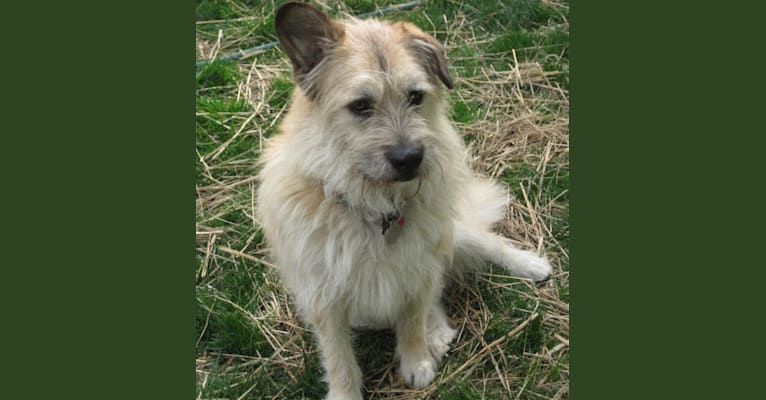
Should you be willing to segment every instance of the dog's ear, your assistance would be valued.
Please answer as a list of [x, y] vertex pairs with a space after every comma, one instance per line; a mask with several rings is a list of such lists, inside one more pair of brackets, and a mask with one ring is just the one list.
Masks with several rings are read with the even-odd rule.
[[305, 76], [319, 64], [342, 35], [342, 26], [336, 23], [319, 10], [307, 4], [293, 2], [289, 2], [282, 5], [277, 11], [275, 18], [275, 29], [282, 47], [292, 62], [296, 82], [300, 84]]
[[411, 36], [410, 43], [410, 47], [415, 53], [429, 71], [440, 79], [449, 90], [455, 88], [448, 70], [444, 48], [436, 39], [426, 33], [420, 31], [416, 34]]

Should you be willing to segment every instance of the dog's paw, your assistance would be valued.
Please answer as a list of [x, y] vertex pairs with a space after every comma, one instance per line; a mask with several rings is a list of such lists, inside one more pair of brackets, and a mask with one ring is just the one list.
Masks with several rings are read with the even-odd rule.
[[552, 267], [548, 260], [544, 257], [542, 257], [531, 251], [522, 251], [517, 258], [517, 268], [514, 268], [517, 275], [522, 278], [528, 278], [538, 282], [548, 279], [552, 271]]
[[324, 400], [363, 400], [361, 392], [352, 393], [341, 391], [336, 391], [330, 390]]
[[435, 327], [428, 331], [427, 336], [427, 343], [429, 351], [434, 359], [435, 363], [439, 364], [450, 348], [450, 344], [454, 339], [457, 333], [457, 330], [450, 328], [447, 324]]
[[412, 361], [408, 361], [402, 360], [399, 372], [401, 377], [408, 386], [420, 389], [425, 387], [432, 382], [435, 377], [436, 371], [436, 363], [431, 359], [422, 359], [424, 360]]

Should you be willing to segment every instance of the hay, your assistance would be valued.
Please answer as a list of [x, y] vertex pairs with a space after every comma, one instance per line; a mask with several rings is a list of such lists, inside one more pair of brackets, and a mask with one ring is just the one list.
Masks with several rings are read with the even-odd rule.
[[[561, 292], [568, 289], [568, 272], [560, 267], [569, 262], [568, 248], [556, 240], [554, 226], [557, 219], [568, 218], [568, 206], [536, 189], [569, 168], [569, 145], [568, 92], [552, 81], [558, 71], [544, 71], [538, 59], [523, 59], [514, 52], [512, 56], [485, 54], [509, 62], [506, 70], [483, 67], [473, 76], [457, 76], [455, 99], [480, 104], [477, 118], [458, 127], [465, 138], [471, 138], [469, 164], [479, 172], [494, 177], [502, 177], [522, 167], [534, 172], [534, 176], [512, 190], [522, 194], [513, 200], [499, 229], [522, 247], [546, 251], [555, 267], [551, 280], [539, 287], [496, 273], [481, 273], [475, 279], [491, 291], [511, 291], [535, 306], [529, 310], [517, 310], [521, 316], [513, 320], [515, 328], [487, 343], [484, 339], [492, 313], [474, 283], [459, 285], [451, 290], [447, 303], [452, 324], [459, 329], [459, 335], [434, 384], [422, 390], [406, 389], [396, 377], [394, 360], [373, 371], [365, 371], [367, 396], [371, 399], [430, 399], [439, 387], [454, 381], [461, 381], [480, 391], [488, 387], [501, 387], [509, 398], [568, 398], [569, 305], [559, 297]], [[212, 150], [197, 156], [204, 180], [196, 189], [198, 253], [202, 256], [196, 271], [199, 285], [222, 302], [241, 310], [264, 337], [273, 351], [269, 357], [201, 353], [197, 355], [198, 387], [205, 388], [211, 373], [228, 373], [235, 382], [263, 369], [274, 369], [296, 381], [306, 368], [304, 355], [317, 352], [310, 333], [301, 324], [291, 309], [288, 295], [281, 287], [273, 270], [266, 270], [266, 282], [253, 299], [258, 311], [245, 304], [237, 304], [209, 282], [221, 270], [223, 261], [256, 263], [270, 269], [267, 252], [256, 239], [257, 222], [254, 211], [257, 183], [253, 177], [253, 164], [265, 137], [281, 119], [287, 109], [271, 106], [275, 79], [288, 77], [290, 72], [284, 59], [265, 64], [262, 57], [239, 64], [244, 78], [224, 96], [249, 102], [252, 112], [232, 113], [216, 119], [232, 135], [226, 140], [218, 140]], [[494, 38], [491, 34], [477, 35], [465, 18], [454, 18], [444, 35], [448, 51], [460, 47], [476, 48]], [[533, 322], [541, 322], [546, 336], [543, 347], [534, 353], [510, 354], [501, 344], [520, 334]], [[220, 35], [216, 41], [197, 40], [199, 53], [212, 59], [223, 48], [232, 48], [238, 40]], [[228, 147], [245, 137], [257, 138], [258, 147], [232, 158], [221, 157]], [[249, 223], [211, 227], [225, 214], [235, 209], [248, 217]], [[255, 387], [242, 385], [240, 398], [245, 398]], [[532, 367], [519, 368], [521, 358]], [[275, 393], [273, 398], [284, 398], [285, 393]], [[206, 118], [205, 112], [197, 112], [197, 117]], [[200, 339], [207, 328], [206, 323], [199, 334]]]

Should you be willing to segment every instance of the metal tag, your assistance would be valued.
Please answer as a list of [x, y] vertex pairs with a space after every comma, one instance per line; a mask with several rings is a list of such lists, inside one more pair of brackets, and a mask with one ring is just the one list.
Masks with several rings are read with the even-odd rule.
[[402, 232], [406, 224], [406, 220], [404, 216], [400, 215], [400, 216], [392, 221], [387, 223], [387, 226], [384, 226], [384, 237], [387, 244], [392, 244], [398, 239]]

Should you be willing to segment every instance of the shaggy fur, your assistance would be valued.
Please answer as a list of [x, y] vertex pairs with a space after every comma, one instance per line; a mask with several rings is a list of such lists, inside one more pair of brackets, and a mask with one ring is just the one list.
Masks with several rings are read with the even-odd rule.
[[[286, 286], [291, 291], [302, 318], [313, 327], [320, 345], [329, 388], [328, 399], [361, 399], [362, 374], [353, 354], [350, 326], [394, 327], [396, 333], [400, 375], [407, 384], [421, 389], [433, 380], [439, 363], [455, 335], [439, 302], [449, 269], [480, 265], [486, 260], [505, 267], [515, 276], [539, 280], [547, 278], [552, 269], [544, 257], [514, 248], [508, 240], [491, 232], [492, 225], [504, 217], [508, 195], [500, 186], [475, 176], [466, 165], [464, 145], [447, 118], [445, 88], [452, 88], [442, 46], [413, 25], [369, 20], [333, 20], [309, 5], [289, 2], [277, 11], [276, 26], [281, 45], [292, 61], [297, 88], [279, 134], [269, 142], [262, 158], [257, 212]], [[423, 158], [413, 178], [402, 178], [388, 157], [392, 149], [405, 144], [423, 147]], [[403, 217], [403, 224], [386, 229], [384, 221], [390, 216]]]

